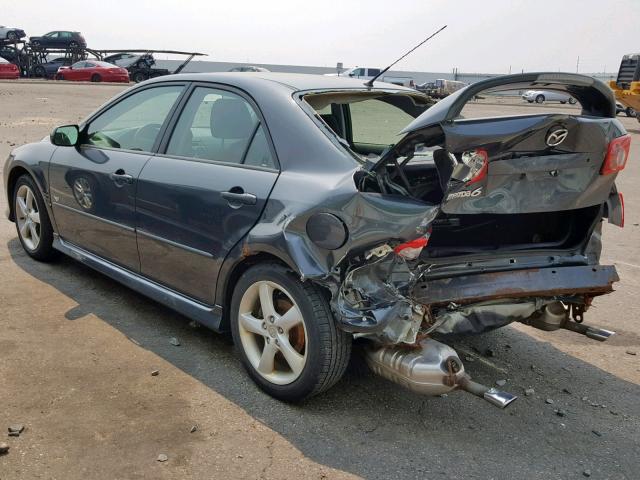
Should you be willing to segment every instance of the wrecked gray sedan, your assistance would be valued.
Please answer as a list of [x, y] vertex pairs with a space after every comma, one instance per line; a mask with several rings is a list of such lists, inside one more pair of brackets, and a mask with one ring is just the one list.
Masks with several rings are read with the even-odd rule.
[[[631, 139], [615, 116], [615, 102], [607, 86], [591, 78], [572, 74], [527, 74], [495, 78], [474, 84], [437, 103], [417, 91], [382, 83], [369, 87], [355, 79], [264, 73], [248, 74], [183, 74], [148, 81], [122, 93], [81, 124], [58, 127], [48, 139], [13, 150], [3, 170], [10, 212], [25, 251], [37, 260], [50, 260], [58, 250], [217, 331], [231, 331], [239, 355], [250, 376], [270, 395], [292, 402], [326, 390], [340, 379], [349, 360], [354, 337], [364, 344], [366, 359], [373, 371], [412, 390], [433, 396], [461, 388], [503, 407], [516, 397], [472, 382], [455, 350], [440, 341], [452, 334], [478, 334], [517, 321], [545, 330], [568, 329], [601, 341], [613, 333], [582, 322], [594, 298], [610, 292], [618, 277], [614, 267], [599, 265], [602, 219], [622, 227], [624, 218], [622, 196], [616, 191], [615, 178], [626, 162]], [[539, 114], [466, 120], [460, 115], [465, 104], [482, 92], [538, 88], [565, 92], [582, 105], [581, 114]]]

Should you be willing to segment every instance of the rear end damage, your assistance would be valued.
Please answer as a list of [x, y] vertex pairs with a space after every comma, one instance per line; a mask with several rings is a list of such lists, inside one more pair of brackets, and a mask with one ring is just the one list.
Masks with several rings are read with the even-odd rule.
[[614, 333], [582, 324], [584, 316], [595, 297], [613, 292], [613, 283], [619, 280], [614, 266], [599, 266], [602, 219], [622, 227], [624, 218], [622, 197], [615, 188], [615, 176], [625, 167], [630, 139], [614, 115], [612, 95], [595, 80], [577, 76], [532, 77], [525, 75], [499, 82], [494, 79], [484, 82], [491, 88], [543, 87], [565, 91], [575, 96], [583, 105], [583, 115], [548, 114], [469, 120], [457, 119], [463, 104], [482, 90], [477, 84], [459, 92], [424, 113], [405, 129], [406, 137], [353, 176], [361, 196], [381, 196], [400, 207], [403, 201], [424, 203], [424, 210], [413, 239], [390, 232], [388, 240], [366, 249], [348, 253], [343, 260], [339, 286], [333, 288], [332, 306], [343, 329], [371, 341], [366, 360], [375, 372], [410, 389], [427, 394], [440, 394], [457, 388], [467, 390], [503, 407], [516, 397], [471, 382], [454, 350], [431, 338], [456, 334], [478, 334], [516, 321], [545, 330], [567, 329], [603, 342]]

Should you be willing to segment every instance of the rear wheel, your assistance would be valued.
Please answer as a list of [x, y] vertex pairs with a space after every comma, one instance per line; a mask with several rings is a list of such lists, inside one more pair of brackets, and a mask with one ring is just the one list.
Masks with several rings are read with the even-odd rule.
[[143, 72], [142, 72], [139, 71], [134, 74], [133, 79], [135, 83], [139, 83], [144, 81], [147, 79], [147, 75]]
[[536, 96], [535, 101], [536, 103], [540, 104], [544, 102], [545, 100], [545, 96], [541, 94], [540, 94]]
[[69, 48], [72, 49], [77, 49], [79, 46], [77, 42], [73, 41], [69, 43]]
[[31, 42], [31, 46], [35, 48], [39, 48], [41, 45], [40, 41], [36, 41], [38, 40]]
[[98, 74], [93, 74], [91, 78], [91, 82], [101, 82], [101, 76]]
[[44, 201], [33, 179], [27, 175], [22, 175], [17, 181], [14, 187], [13, 207], [17, 232], [21, 243], [26, 253], [36, 260], [45, 261], [52, 259], [55, 255], [55, 251], [52, 246], [53, 240], [53, 230]]
[[568, 100], [569, 104], [574, 105], [578, 102], [577, 101], [575, 98], [572, 97]]
[[42, 66], [38, 66], [34, 68], [34, 74], [36, 77], [40, 77], [45, 78], [46, 76], [46, 71], [44, 67]]
[[7, 39], [12, 42], [15, 42], [18, 38], [17, 34], [14, 32], [12, 31], [7, 34]]
[[341, 378], [348, 363], [351, 350], [351, 336], [338, 329], [327, 301], [319, 289], [308, 282], [301, 282], [283, 266], [273, 263], [266, 263], [252, 267], [242, 275], [235, 287], [231, 305], [231, 330], [238, 355], [252, 379], [266, 392], [276, 398], [286, 401], [299, 401], [328, 389]]

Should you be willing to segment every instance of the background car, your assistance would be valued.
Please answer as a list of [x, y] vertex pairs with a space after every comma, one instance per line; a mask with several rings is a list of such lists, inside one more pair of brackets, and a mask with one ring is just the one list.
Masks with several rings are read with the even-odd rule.
[[16, 79], [20, 77], [20, 72], [17, 66], [0, 57], [0, 79]]
[[118, 82], [129, 83], [129, 75], [127, 69], [102, 61], [82, 60], [68, 67], [60, 67], [56, 75], [57, 80], [83, 81], [100, 82], [104, 81], [109, 82]]
[[47, 62], [37, 65], [33, 69], [33, 73], [36, 77], [49, 78], [53, 78], [61, 67], [70, 66], [72, 62], [70, 57], [59, 57], [51, 60]]
[[269, 72], [269, 70], [265, 68], [256, 66], [238, 66], [240, 67], [235, 67], [229, 70], [229, 72]]
[[30, 37], [30, 42], [32, 47], [37, 48], [45, 47], [50, 48], [54, 47], [63, 48], [83, 48], [87, 46], [86, 41], [80, 32], [64, 31], [51, 31], [42, 36]]
[[527, 90], [522, 96], [522, 98], [530, 103], [536, 102], [540, 104], [546, 102], [556, 101], [564, 104], [568, 103], [573, 105], [577, 102], [575, 98], [565, 93], [547, 90]]
[[0, 57], [1, 57], [10, 62], [15, 64], [19, 64], [21, 60], [25, 62], [27, 58], [27, 54], [21, 49], [17, 49], [12, 45], [5, 45], [0, 47]]
[[0, 26], [0, 40], [7, 40], [13, 42], [17, 41], [26, 36], [25, 31], [19, 28], [12, 27]]
[[123, 52], [108, 56], [103, 58], [103, 61], [119, 66], [127, 68], [133, 66], [140, 69], [149, 68], [155, 64], [155, 59], [151, 53], [140, 55]]

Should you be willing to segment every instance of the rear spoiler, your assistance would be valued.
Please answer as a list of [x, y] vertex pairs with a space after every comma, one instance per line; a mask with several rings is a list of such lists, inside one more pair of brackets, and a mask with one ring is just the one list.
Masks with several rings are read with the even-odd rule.
[[588, 76], [568, 73], [548, 73], [542, 72], [500, 76], [474, 83], [448, 96], [430, 108], [404, 128], [400, 133], [409, 133], [430, 126], [458, 118], [466, 103], [482, 92], [490, 91], [523, 90], [538, 89], [559, 91], [564, 92], [576, 98], [582, 107], [582, 114], [591, 116], [615, 118], [615, 97], [610, 88], [603, 82]]

